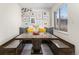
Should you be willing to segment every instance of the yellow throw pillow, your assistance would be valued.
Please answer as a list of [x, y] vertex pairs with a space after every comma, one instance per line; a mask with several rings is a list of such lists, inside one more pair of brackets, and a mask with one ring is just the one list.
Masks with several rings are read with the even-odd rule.
[[34, 30], [34, 28], [29, 28], [28, 27], [27, 32], [33, 32]]
[[46, 29], [44, 28], [39, 28], [39, 32], [46, 32]]

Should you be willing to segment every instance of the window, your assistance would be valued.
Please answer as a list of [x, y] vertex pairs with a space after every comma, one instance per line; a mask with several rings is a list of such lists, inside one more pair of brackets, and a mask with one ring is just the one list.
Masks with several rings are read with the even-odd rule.
[[68, 19], [67, 18], [68, 14], [66, 13], [68, 13], [67, 8], [67, 4], [62, 4], [58, 10], [54, 13], [54, 17], [55, 27], [54, 25], [55, 29], [56, 29], [67, 32]]
[[68, 14], [67, 9], [67, 4], [63, 4], [60, 8], [59, 10], [60, 12], [60, 30], [68, 32], [67, 31], [67, 27], [68, 23], [67, 24], [68, 21], [67, 16], [68, 16], [67, 12]]

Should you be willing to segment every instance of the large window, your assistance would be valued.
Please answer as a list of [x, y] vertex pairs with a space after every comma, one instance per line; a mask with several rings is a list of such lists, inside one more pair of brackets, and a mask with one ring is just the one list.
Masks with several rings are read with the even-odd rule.
[[55, 25], [55, 29], [56, 29], [67, 32], [68, 18], [67, 20], [68, 13], [67, 8], [67, 4], [62, 4], [58, 10], [54, 13], [54, 17]]
[[67, 4], [63, 4], [60, 8], [59, 11], [60, 9], [60, 30], [65, 31], [67, 31], [67, 24], [68, 26], [67, 22], [68, 20], [67, 17], [68, 16], [67, 12], [68, 14], [67, 9]]

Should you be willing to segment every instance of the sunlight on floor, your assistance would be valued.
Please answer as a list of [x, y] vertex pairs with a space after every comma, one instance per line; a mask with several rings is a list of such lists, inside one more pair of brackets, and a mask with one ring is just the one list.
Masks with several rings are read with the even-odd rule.
[[[42, 44], [41, 46], [43, 53], [43, 55], [53, 55], [53, 54], [48, 45], [46, 44]], [[25, 44], [25, 46], [22, 52], [22, 55], [31, 55], [31, 52], [32, 44]]]

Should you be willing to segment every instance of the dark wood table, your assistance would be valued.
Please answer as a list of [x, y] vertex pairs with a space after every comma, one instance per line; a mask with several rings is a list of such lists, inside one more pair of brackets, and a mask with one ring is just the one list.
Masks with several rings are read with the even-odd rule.
[[58, 38], [52, 35], [53, 34], [45, 33], [39, 33], [39, 35], [33, 35], [33, 33], [24, 33], [16, 37], [16, 40], [32, 40], [32, 45], [33, 45], [32, 49], [34, 53], [38, 52], [36, 53], [42, 53], [40, 52], [41, 50], [41, 41], [44, 40], [50, 39], [53, 38]]

